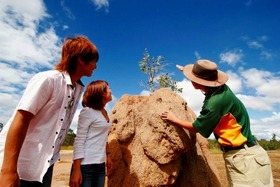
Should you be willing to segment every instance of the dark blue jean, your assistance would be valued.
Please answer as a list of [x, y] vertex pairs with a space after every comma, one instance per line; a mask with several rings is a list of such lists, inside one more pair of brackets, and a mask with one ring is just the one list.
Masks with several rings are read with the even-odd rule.
[[43, 178], [43, 183], [38, 182], [34, 181], [32, 181], [20, 180], [20, 187], [51, 187], [52, 180], [53, 170], [54, 165], [53, 165], [49, 167], [46, 173]]
[[103, 164], [97, 164], [81, 165], [82, 178], [82, 182], [81, 187], [104, 187], [105, 181], [105, 163], [101, 163]]

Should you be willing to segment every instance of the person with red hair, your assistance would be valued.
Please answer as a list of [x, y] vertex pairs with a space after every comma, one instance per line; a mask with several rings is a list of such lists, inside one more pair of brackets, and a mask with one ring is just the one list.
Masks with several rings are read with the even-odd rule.
[[62, 48], [61, 60], [54, 68], [54, 70], [50, 70], [38, 73], [32, 77], [27, 86], [24, 93], [17, 106], [13, 115], [4, 127], [0, 135], [0, 165], [1, 169], [0, 178], [0, 186], [27, 187], [39, 187], [43, 186], [46, 187], [51, 186], [53, 167], [55, 162], [59, 160], [60, 156], [59, 152], [62, 144], [65, 138], [77, 107], [77, 104], [82, 94], [84, 86], [80, 79], [84, 76], [90, 77], [96, 68], [96, 64], [99, 59], [99, 54], [97, 48], [90, 40], [83, 36], [78, 36], [73, 38], [66, 38]]

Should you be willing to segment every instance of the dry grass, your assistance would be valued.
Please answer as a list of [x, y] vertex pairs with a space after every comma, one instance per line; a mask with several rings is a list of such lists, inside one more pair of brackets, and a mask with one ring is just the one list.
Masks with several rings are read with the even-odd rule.
[[[66, 150], [68, 151], [61, 151], [61, 161], [55, 164], [53, 177], [53, 181], [52, 185], [55, 187], [64, 187], [68, 186], [69, 176], [72, 161], [72, 151]], [[219, 172], [222, 182], [223, 186], [221, 187], [227, 187], [227, 181], [224, 163], [222, 152], [219, 150], [210, 150], [212, 158]], [[269, 151], [268, 153], [271, 160], [274, 180], [274, 186], [276, 187], [280, 187], [280, 161], [279, 163], [280, 155], [280, 151]]]
[[[223, 156], [220, 150], [211, 150], [211, 155], [214, 162], [218, 170], [222, 181], [223, 187], [227, 187], [227, 181], [225, 168]], [[280, 151], [268, 151], [268, 154], [271, 160], [272, 165], [272, 169], [274, 181], [274, 186], [276, 187], [280, 187], [280, 161], [279, 163], [280, 155]]]

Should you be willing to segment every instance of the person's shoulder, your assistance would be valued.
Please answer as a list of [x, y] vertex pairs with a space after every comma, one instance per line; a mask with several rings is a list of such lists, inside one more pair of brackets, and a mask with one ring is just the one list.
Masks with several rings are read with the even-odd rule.
[[89, 107], [83, 107], [81, 110], [81, 112], [91, 113], [95, 113], [98, 111]]
[[48, 76], [62, 76], [62, 73], [60, 71], [56, 70], [48, 70], [40, 72], [40, 74]]
[[230, 87], [226, 84], [225, 84], [221, 87], [225, 90], [232, 91]]
[[54, 70], [45, 70], [47, 71], [43, 71], [38, 73], [33, 76], [35, 77], [39, 77], [45, 79], [43, 78], [48, 79], [55, 79], [53, 80], [58, 79], [60, 79], [64, 77], [62, 73], [60, 71]]
[[89, 107], [83, 107], [80, 112], [80, 116], [84, 116], [83, 117], [87, 116], [87, 118], [95, 119], [97, 115], [98, 110], [93, 109]]
[[42, 71], [35, 74], [34, 76], [40, 76], [51, 77], [56, 75], [60, 75], [62, 73], [56, 70], [45, 70], [47, 71]]
[[231, 89], [228, 85], [224, 84], [223, 87], [223, 93], [224, 91], [226, 95], [227, 94], [229, 96], [235, 95]]
[[234, 95], [229, 86], [225, 84], [223, 85], [222, 85], [220, 89], [217, 93], [218, 94], [213, 95], [210, 99], [209, 103], [212, 105], [221, 105], [231, 103], [234, 96]]

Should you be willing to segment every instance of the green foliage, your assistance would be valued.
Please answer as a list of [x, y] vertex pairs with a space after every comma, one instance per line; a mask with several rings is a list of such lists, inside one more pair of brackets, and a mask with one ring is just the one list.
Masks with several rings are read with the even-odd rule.
[[163, 71], [165, 71], [164, 69], [167, 65], [163, 56], [159, 56], [155, 59], [154, 57], [150, 57], [150, 55], [147, 49], [145, 49], [144, 56], [142, 60], [139, 63], [140, 70], [146, 74], [147, 74], [148, 77], [147, 86], [144, 84], [141, 85], [149, 89], [150, 92], [154, 92], [157, 89], [162, 87], [166, 88], [170, 88], [172, 91], [177, 92], [182, 92], [182, 88], [178, 88], [177, 85], [177, 81], [171, 78], [171, 76], [167, 73]]
[[4, 125], [1, 123], [0, 124], [0, 133], [2, 130]]
[[208, 139], [208, 145], [209, 149], [220, 149], [220, 147], [217, 141], [218, 140]]
[[76, 135], [72, 129], [69, 129], [66, 137], [62, 145], [63, 146], [71, 146], [75, 143], [74, 142]]
[[175, 93], [180, 93], [178, 92], [182, 93], [182, 89], [184, 88], [178, 88], [177, 85], [177, 81], [171, 78], [168, 73], [164, 74], [160, 74], [158, 82], [159, 82], [160, 87], [170, 87], [172, 91], [177, 92]]
[[268, 141], [263, 139], [259, 140], [258, 141], [259, 144], [266, 150], [280, 150], [280, 141], [278, 141], [276, 140], [276, 136], [274, 133], [272, 136], [272, 139]]

